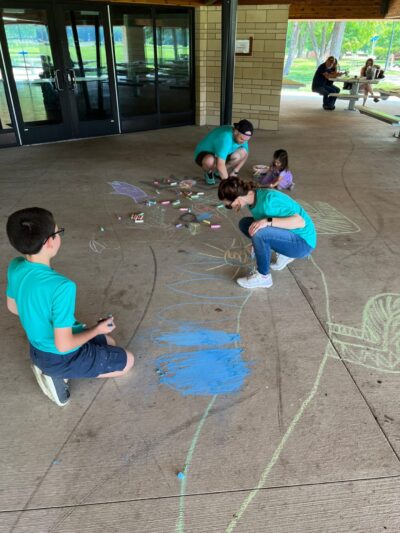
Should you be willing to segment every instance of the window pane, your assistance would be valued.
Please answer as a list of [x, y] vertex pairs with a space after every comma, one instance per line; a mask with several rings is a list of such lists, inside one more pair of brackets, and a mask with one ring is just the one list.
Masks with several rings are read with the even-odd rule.
[[6, 131], [10, 131], [13, 129], [10, 116], [6, 97], [5, 93], [4, 82], [2, 77], [2, 73], [0, 68], [0, 132]]
[[158, 12], [156, 17], [157, 35], [157, 53], [158, 65], [160, 109], [161, 113], [173, 113], [187, 111], [191, 111], [190, 46], [190, 24], [189, 13], [162, 13]]
[[1, 10], [14, 77], [16, 83], [24, 124], [41, 123], [60, 123], [62, 119], [58, 92], [55, 77], [55, 73], [52, 52], [50, 46], [46, 11], [38, 9], [7, 9]]
[[125, 118], [156, 113], [155, 72], [154, 57], [153, 26], [150, 8], [127, 8], [120, 8], [113, 8], [112, 22], [115, 47], [115, 54], [120, 112], [121, 118]]
[[70, 69], [68, 73], [69, 83], [73, 85], [73, 89], [77, 100], [79, 119], [83, 121], [88, 120], [109, 118], [112, 114], [109, 86], [109, 80], [105, 46], [103, 22], [100, 13], [96, 11], [83, 11], [67, 10], [65, 14], [69, 56], [70, 60]]

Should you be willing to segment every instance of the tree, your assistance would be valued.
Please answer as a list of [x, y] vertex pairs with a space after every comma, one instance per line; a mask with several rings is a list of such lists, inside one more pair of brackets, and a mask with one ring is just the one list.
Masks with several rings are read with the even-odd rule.
[[325, 60], [327, 42], [327, 24], [323, 24], [321, 29], [320, 40], [319, 44], [316, 33], [316, 24], [308, 20], [308, 25], [309, 29], [310, 37], [313, 47], [315, 54], [317, 66]]
[[330, 54], [336, 58], [340, 58], [342, 46], [346, 25], [346, 21], [341, 21], [339, 22], [335, 22], [331, 35]]
[[288, 75], [293, 61], [296, 56], [297, 52], [297, 46], [299, 37], [300, 27], [299, 22], [295, 22], [293, 25], [293, 29], [290, 41], [289, 49], [288, 53], [283, 72], [284, 76]]

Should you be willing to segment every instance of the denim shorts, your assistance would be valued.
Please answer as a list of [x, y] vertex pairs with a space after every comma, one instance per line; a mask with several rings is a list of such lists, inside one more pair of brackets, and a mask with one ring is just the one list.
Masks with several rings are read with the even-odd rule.
[[115, 346], [108, 345], [106, 339], [105, 335], [99, 335], [83, 345], [76, 351], [63, 355], [52, 353], [42, 351], [30, 345], [30, 356], [32, 361], [43, 373], [52, 377], [67, 378], [75, 379], [82, 378], [95, 378], [102, 374], [123, 370], [126, 366], [127, 362], [127, 356], [126, 351], [122, 348]]
[[[207, 155], [211, 155], [214, 157], [216, 157], [217, 156], [213, 153], [205, 151], [201, 151], [197, 156], [195, 159], [196, 164], [200, 166], [202, 166], [202, 162], [203, 158]], [[230, 158], [231, 153], [226, 159], [226, 162], [228, 162]]]

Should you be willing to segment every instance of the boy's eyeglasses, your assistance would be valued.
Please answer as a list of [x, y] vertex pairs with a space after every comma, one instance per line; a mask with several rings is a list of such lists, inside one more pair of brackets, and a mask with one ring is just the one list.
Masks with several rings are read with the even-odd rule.
[[49, 240], [47, 239], [53, 238], [53, 240], [58, 233], [60, 235], [60, 237], [64, 235], [65, 229], [66, 228], [60, 228], [59, 230], [49, 235], [45, 240], [43, 244], [44, 244]]

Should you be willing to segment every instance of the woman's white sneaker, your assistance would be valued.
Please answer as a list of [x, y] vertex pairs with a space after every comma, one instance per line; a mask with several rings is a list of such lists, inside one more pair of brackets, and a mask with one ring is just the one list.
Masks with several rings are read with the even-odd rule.
[[296, 258], [291, 258], [286, 256], [282, 254], [276, 254], [277, 258], [277, 259], [275, 263], [271, 263], [270, 267], [272, 270], [279, 271], [285, 268], [288, 264], [292, 262]]
[[250, 289], [257, 288], [269, 288], [273, 285], [272, 276], [269, 274], [264, 276], [257, 271], [256, 272], [247, 277], [239, 278], [236, 281], [241, 287]]

